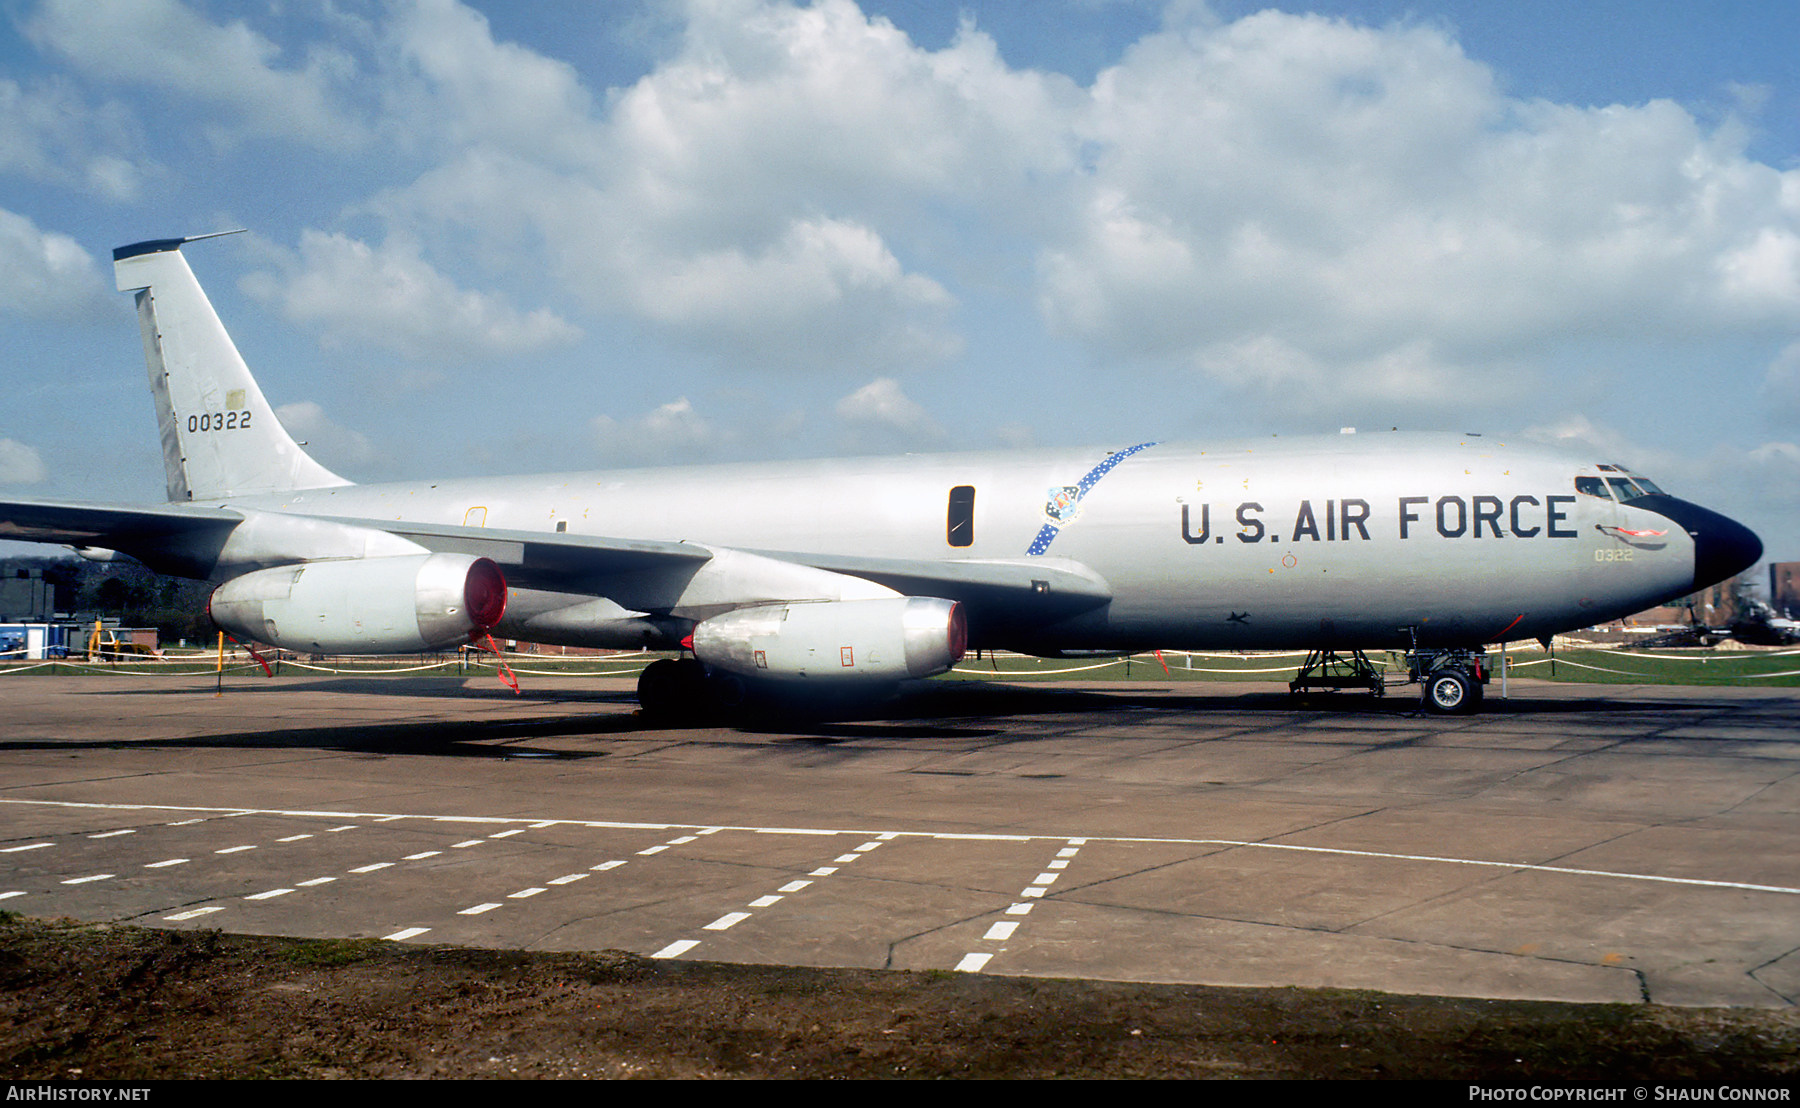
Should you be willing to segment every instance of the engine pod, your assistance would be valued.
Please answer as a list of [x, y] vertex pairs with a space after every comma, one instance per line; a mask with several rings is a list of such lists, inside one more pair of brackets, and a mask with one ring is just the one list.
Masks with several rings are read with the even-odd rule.
[[692, 650], [701, 661], [720, 669], [747, 677], [771, 679], [803, 679], [839, 682], [920, 678], [944, 672], [962, 658], [968, 641], [963, 609], [953, 601], [938, 598], [896, 597], [883, 599], [784, 603], [738, 609], [700, 622], [692, 634]]
[[215, 590], [208, 603], [209, 615], [220, 628], [242, 640], [266, 642], [287, 649], [332, 654], [384, 654], [428, 651], [455, 647], [492, 628], [506, 611], [507, 587], [499, 567], [492, 560], [464, 554], [436, 554], [316, 562], [257, 571], [234, 579]]

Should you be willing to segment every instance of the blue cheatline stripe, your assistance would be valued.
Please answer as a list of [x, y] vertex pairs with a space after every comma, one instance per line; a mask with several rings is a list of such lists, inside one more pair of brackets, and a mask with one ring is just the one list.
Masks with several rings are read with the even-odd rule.
[[[1113, 453], [1086, 474], [1079, 483], [1074, 503], [1078, 504], [1093, 487], [1116, 466], [1130, 456], [1158, 444], [1155, 442], [1145, 442]], [[1027, 555], [1040, 555], [1045, 553], [1059, 532], [1059, 525], [1052, 523], [1046, 523], [1028, 548]]]

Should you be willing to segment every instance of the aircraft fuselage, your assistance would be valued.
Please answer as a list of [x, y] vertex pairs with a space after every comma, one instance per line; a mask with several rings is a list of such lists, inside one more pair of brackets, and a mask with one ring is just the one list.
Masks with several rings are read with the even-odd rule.
[[272, 511], [584, 535], [629, 535], [761, 551], [932, 560], [1073, 560], [1103, 578], [1112, 599], [1027, 633], [977, 618], [970, 622], [971, 645], [1045, 649], [1385, 647], [1421, 643], [1472, 644], [1539, 637], [1625, 615], [1693, 590], [1697, 541], [1683, 527], [1655, 511], [1576, 492], [1575, 478], [1597, 468], [1565, 453], [1474, 436], [1388, 433], [1197, 444], [1142, 444], [1114, 452], [1069, 450], [704, 466], [326, 488], [217, 502]]

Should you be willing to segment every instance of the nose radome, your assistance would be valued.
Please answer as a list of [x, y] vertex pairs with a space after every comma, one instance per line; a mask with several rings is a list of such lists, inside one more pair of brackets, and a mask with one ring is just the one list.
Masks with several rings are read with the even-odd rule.
[[1630, 502], [1630, 506], [1644, 508], [1662, 515], [1683, 527], [1693, 539], [1695, 546], [1694, 570], [1696, 591], [1725, 580], [1749, 568], [1762, 556], [1763, 546], [1757, 535], [1748, 528], [1729, 517], [1686, 501], [1663, 495], [1636, 498]]

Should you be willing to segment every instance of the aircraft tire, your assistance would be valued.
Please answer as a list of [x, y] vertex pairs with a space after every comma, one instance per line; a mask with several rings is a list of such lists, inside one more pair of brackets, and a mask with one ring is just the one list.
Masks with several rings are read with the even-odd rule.
[[1432, 712], [1438, 714], [1465, 714], [1473, 712], [1480, 699], [1479, 687], [1473, 679], [1461, 671], [1448, 669], [1431, 673], [1425, 682], [1424, 699], [1426, 707]]
[[704, 720], [718, 703], [713, 685], [709, 680], [703, 663], [692, 657], [677, 660], [665, 659], [654, 662], [640, 674], [637, 693], [640, 706], [646, 716], [665, 722], [690, 722]]
[[674, 717], [681, 699], [679, 691], [680, 673], [678, 664], [672, 660], [663, 659], [651, 663], [640, 675], [637, 687], [637, 696], [640, 707], [647, 717], [666, 719]]
[[735, 675], [727, 673], [716, 673], [707, 679], [705, 692], [709, 703], [727, 712], [735, 712], [744, 708], [749, 698], [749, 691], [743, 679]]

